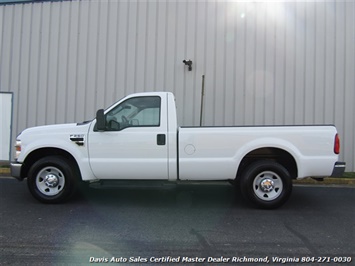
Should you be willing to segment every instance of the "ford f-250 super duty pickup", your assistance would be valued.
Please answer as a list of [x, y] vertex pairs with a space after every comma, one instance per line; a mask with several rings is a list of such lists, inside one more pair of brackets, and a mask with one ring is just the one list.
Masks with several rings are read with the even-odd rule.
[[15, 146], [15, 160], [11, 164], [11, 174], [17, 179], [22, 180], [27, 177], [28, 187], [33, 196], [41, 202], [56, 203], [65, 201], [73, 194], [77, 186], [83, 181], [91, 183], [97, 181], [104, 182], [116, 180], [140, 182], [145, 180], [181, 183], [189, 181], [229, 181], [236, 184], [245, 198], [260, 208], [276, 208], [286, 202], [292, 191], [292, 179], [310, 177], [341, 176], [345, 169], [345, 162], [337, 162], [340, 147], [338, 133], [333, 125], [315, 126], [282, 126], [200, 127], [178, 127], [174, 94], [167, 92], [154, 92], [129, 95], [105, 110], [97, 110], [96, 119], [85, 123], [43, 126], [26, 129], [18, 136]]

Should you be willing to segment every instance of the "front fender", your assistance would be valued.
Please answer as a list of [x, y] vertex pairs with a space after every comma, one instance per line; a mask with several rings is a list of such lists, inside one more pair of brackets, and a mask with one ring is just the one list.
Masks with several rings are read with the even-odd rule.
[[[50, 151], [54, 149], [63, 151], [70, 154], [76, 162], [79, 168], [81, 175], [82, 180], [92, 180], [96, 179], [93, 174], [89, 166], [88, 153], [87, 148], [85, 144], [81, 146], [77, 145], [76, 143], [69, 140], [68, 141], [60, 139], [45, 138], [38, 140], [32, 141], [26, 145], [23, 146], [23, 150], [18, 158], [18, 162], [23, 162], [33, 154], [37, 151], [41, 150], [46, 151]], [[52, 155], [49, 153], [45, 153], [44, 151], [43, 156]]]

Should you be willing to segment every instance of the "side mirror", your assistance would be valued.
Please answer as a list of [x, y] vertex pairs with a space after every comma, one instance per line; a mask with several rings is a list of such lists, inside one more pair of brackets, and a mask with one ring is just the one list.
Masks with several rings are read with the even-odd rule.
[[103, 109], [99, 109], [96, 114], [96, 127], [98, 131], [105, 131], [106, 129], [106, 125], [104, 111]]

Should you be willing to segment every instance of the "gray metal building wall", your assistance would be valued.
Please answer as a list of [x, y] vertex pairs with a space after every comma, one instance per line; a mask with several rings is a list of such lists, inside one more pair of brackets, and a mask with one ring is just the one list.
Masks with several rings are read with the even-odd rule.
[[[107, 106], [128, 93], [144, 91], [172, 91], [176, 95], [179, 120], [182, 125], [199, 125], [199, 118], [202, 75], [205, 75], [204, 125], [336, 124], [342, 140], [342, 159], [348, 163], [347, 171], [355, 171], [355, 124], [354, 120], [355, 78], [355, 1], [258, 1], [229, 2], [211, 1], [76, 1], [71, 1], [0, 5], [0, 91], [14, 92], [13, 137], [24, 128], [39, 125], [87, 120], [94, 117], [96, 109]], [[192, 72], [181, 62], [185, 59], [192, 59]]]

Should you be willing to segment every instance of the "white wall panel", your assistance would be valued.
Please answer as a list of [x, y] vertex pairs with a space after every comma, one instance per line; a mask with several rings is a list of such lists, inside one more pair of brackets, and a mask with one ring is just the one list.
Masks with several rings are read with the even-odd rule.
[[[24, 128], [37, 125], [80, 121], [93, 118], [97, 108], [105, 107], [128, 93], [155, 90], [175, 92], [178, 106], [178, 118], [182, 125], [198, 125], [200, 120], [200, 102], [202, 75], [206, 75], [203, 125], [294, 124], [315, 124], [330, 123], [336, 125], [342, 138], [343, 148], [341, 156], [348, 164], [348, 170], [355, 170], [354, 112], [355, 84], [355, 1], [349, 1], [191, 1], [150, 1], [87, 0], [0, 5], [0, 90], [14, 92], [14, 109], [13, 137]], [[192, 59], [192, 72], [181, 62], [185, 59]]]
[[11, 138], [12, 116], [12, 93], [6, 93], [0, 92], [0, 161], [6, 161], [11, 160], [11, 145], [12, 147]]

